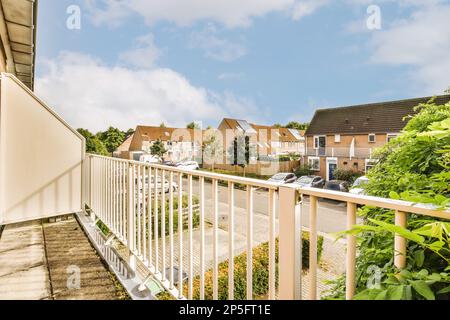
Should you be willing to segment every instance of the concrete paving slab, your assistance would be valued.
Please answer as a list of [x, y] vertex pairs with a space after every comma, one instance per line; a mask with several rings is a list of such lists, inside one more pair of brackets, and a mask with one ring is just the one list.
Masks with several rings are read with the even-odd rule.
[[0, 300], [38, 300], [47, 298], [51, 296], [50, 283], [46, 263], [45, 251], [42, 227], [39, 221], [29, 222], [6, 226], [0, 239]]

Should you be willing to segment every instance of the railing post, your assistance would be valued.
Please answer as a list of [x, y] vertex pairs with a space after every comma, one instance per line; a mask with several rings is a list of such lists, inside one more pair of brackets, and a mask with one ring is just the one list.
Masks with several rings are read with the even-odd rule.
[[127, 193], [128, 223], [128, 247], [130, 252], [129, 263], [132, 270], [136, 270], [135, 244], [134, 240], [136, 235], [135, 232], [135, 228], [134, 205], [134, 174], [135, 174], [133, 165], [129, 164], [128, 167]]
[[95, 216], [93, 208], [94, 187], [93, 170], [93, 157], [89, 155], [88, 154], [89, 160], [89, 204], [90, 216], [93, 223], [95, 223]]
[[279, 282], [279, 298], [282, 300], [299, 300], [301, 296], [301, 248], [300, 234], [301, 230], [300, 217], [300, 206], [297, 206], [297, 193], [295, 188], [290, 186], [281, 186], [279, 189], [279, 273], [280, 277]]
[[[352, 300], [355, 293], [355, 284], [356, 262], [356, 236], [349, 234], [347, 237], [347, 242], [346, 265], [346, 300]], [[356, 204], [348, 202], [347, 205], [347, 230], [351, 230], [356, 223], [356, 212], [357, 208]]]
[[315, 196], [310, 196], [309, 224], [309, 283], [309, 300], [317, 300], [317, 266], [318, 262], [317, 251], [317, 244], [318, 240], [317, 233], [317, 216], [318, 198]]
[[[395, 233], [394, 247], [395, 251], [394, 264], [398, 269], [402, 269], [406, 267], [406, 252], [407, 244], [405, 238]], [[407, 215], [405, 212], [397, 211], [395, 213], [395, 225], [405, 228], [407, 227]]]

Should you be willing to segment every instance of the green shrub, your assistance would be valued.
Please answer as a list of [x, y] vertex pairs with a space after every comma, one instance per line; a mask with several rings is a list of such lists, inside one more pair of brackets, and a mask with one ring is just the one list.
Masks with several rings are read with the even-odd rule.
[[336, 169], [333, 173], [334, 178], [337, 180], [348, 181], [346, 182], [352, 183], [359, 177], [365, 175], [362, 172], [348, 169]]
[[297, 177], [306, 176], [310, 175], [314, 172], [311, 169], [311, 167], [307, 165], [303, 165], [299, 167], [294, 171], [294, 172]]
[[290, 156], [288, 155], [281, 155], [278, 157], [278, 161], [284, 162], [289, 161], [291, 161], [292, 160]]

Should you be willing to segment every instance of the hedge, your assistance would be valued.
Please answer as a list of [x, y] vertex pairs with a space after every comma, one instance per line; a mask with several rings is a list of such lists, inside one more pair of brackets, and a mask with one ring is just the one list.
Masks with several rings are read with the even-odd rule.
[[[268, 242], [253, 248], [253, 295], [255, 299], [262, 298], [268, 294], [269, 286], [269, 246]], [[246, 252], [235, 257], [234, 262], [234, 298], [237, 300], [246, 300]], [[218, 289], [218, 296], [219, 300], [228, 300], [228, 268], [229, 260], [219, 263]], [[302, 232], [303, 257], [302, 262], [302, 269], [309, 269], [309, 232]], [[213, 270], [208, 270], [205, 274], [205, 299], [211, 300], [213, 293], [212, 287], [213, 281]], [[200, 299], [200, 277], [196, 276], [193, 282], [193, 299], [196, 300]], [[323, 237], [318, 236], [318, 259], [320, 260], [323, 248]], [[165, 292], [158, 295], [157, 298], [162, 300], [171, 299], [169, 294]], [[276, 262], [278, 265], [278, 239], [276, 239]], [[184, 296], [188, 295], [187, 286], [184, 284]], [[276, 284], [278, 287], [278, 269], [276, 269]]]
[[364, 173], [362, 172], [349, 169], [336, 169], [333, 173], [334, 178], [337, 180], [348, 181], [346, 182], [352, 183], [359, 177], [364, 175]]

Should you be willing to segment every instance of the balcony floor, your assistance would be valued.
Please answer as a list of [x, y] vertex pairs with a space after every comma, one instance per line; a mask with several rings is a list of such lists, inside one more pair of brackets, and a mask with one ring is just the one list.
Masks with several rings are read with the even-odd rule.
[[[114, 276], [105, 267], [73, 216], [67, 219], [52, 223], [44, 223], [39, 220], [6, 226], [0, 238], [0, 300], [70, 300], [74, 299], [93, 300], [106, 300], [127, 298], [126, 294]], [[78, 267], [80, 272], [80, 284], [79, 289], [75, 288], [69, 289], [68, 284], [72, 283]]]

